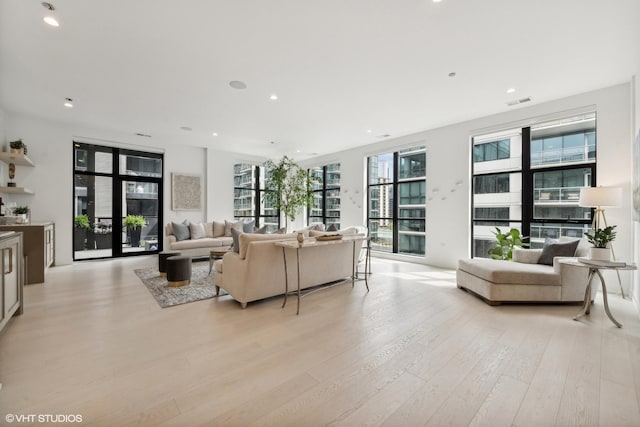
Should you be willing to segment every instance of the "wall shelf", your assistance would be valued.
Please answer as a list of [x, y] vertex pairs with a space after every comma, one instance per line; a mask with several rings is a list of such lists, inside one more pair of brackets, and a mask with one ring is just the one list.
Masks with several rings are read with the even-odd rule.
[[31, 195], [35, 193], [31, 190], [27, 188], [21, 187], [16, 187], [0, 186], [0, 193], [9, 194], [24, 194]]
[[26, 155], [22, 154], [13, 153], [4, 151], [0, 151], [0, 161], [8, 164], [13, 163], [18, 166], [25, 166], [34, 167], [35, 165], [32, 160], [27, 157]]

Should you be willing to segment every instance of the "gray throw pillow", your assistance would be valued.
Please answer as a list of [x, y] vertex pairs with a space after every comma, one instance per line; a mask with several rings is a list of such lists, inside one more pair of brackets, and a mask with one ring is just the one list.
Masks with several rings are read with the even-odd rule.
[[190, 239], [190, 230], [188, 225], [183, 223], [180, 223], [172, 222], [172, 227], [174, 236], [175, 236], [177, 241], [188, 240]]
[[232, 248], [233, 252], [238, 253], [239, 253], [239, 236], [244, 233], [240, 231], [235, 228], [231, 228], [231, 233], [233, 240]]
[[257, 234], [266, 234], [267, 226], [265, 225], [259, 228], [254, 229], [254, 233]]
[[242, 223], [242, 231], [245, 233], [254, 233], [255, 219], [252, 220], [247, 222]]
[[279, 229], [269, 234], [286, 234], [286, 227], [283, 227]]
[[334, 232], [338, 231], [338, 228], [336, 224], [335, 223], [331, 223], [333, 224], [330, 224], [326, 230], [326, 231], [330, 232]]
[[542, 252], [538, 261], [538, 264], [553, 265], [553, 261], [554, 257], [573, 257], [579, 242], [578, 240], [562, 243], [552, 239], [546, 238]]

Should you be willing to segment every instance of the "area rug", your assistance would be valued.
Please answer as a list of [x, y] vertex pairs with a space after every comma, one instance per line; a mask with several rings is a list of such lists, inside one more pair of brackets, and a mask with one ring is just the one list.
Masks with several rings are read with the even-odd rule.
[[[190, 284], [182, 287], [168, 287], [166, 278], [160, 277], [157, 267], [153, 267], [134, 270], [137, 275], [155, 298], [160, 306], [164, 308], [187, 303], [216, 297], [216, 290], [213, 281], [216, 272], [212, 272], [209, 276], [209, 266], [208, 262], [192, 263], [192, 275]], [[221, 295], [225, 294], [221, 290]]]

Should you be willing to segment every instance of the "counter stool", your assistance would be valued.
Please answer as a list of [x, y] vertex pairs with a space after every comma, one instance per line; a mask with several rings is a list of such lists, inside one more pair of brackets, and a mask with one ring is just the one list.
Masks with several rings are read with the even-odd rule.
[[160, 277], [166, 277], [167, 275], [166, 259], [173, 256], [180, 256], [181, 254], [180, 252], [174, 251], [163, 251], [165, 252], [160, 252], [158, 255], [158, 268], [160, 273]]
[[190, 283], [192, 268], [192, 261], [190, 256], [173, 256], [166, 259], [167, 267], [167, 279], [169, 287], [179, 287], [187, 285]]

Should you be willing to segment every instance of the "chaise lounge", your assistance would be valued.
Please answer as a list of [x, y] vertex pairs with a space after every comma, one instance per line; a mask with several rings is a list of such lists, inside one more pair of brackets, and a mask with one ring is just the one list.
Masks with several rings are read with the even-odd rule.
[[[577, 257], [586, 256], [586, 242], [581, 239], [573, 257], [565, 257], [559, 256], [553, 257], [552, 266], [538, 263], [544, 249], [514, 249], [513, 254], [513, 261], [496, 260], [483, 258], [463, 259], [459, 261], [457, 272], [457, 286], [478, 296], [491, 305], [497, 305], [508, 302], [583, 302], [589, 270], [563, 262], [563, 260]], [[592, 300], [595, 295], [597, 287], [593, 286], [592, 291]], [[565, 242], [571, 239], [560, 239]]]

